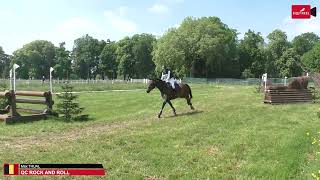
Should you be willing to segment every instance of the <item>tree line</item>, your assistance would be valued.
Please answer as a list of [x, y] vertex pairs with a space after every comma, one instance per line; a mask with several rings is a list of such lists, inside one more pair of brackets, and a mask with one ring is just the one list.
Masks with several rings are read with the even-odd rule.
[[313, 33], [304, 33], [295, 37], [292, 41], [288, 40], [286, 33], [278, 29], [273, 31], [264, 39], [261, 33], [249, 29], [244, 35], [243, 39], [239, 40], [237, 30], [230, 28], [217, 17], [204, 17], [198, 18], [186, 17], [178, 28], [170, 28], [159, 39], [151, 34], [136, 34], [131, 37], [125, 37], [119, 41], [103, 40], [96, 39], [87, 34], [75, 40], [71, 51], [66, 50], [64, 41], [57, 47], [47, 40], [36, 40], [25, 45], [8, 56], [0, 46], [0, 75], [4, 78], [9, 76], [10, 67], [15, 63], [21, 65], [16, 76], [26, 79], [39, 79], [43, 76], [48, 77], [48, 71], [50, 67], [54, 67], [54, 77], [61, 79], [75, 79], [79, 78], [86, 79], [144, 78], [158, 76], [163, 65], [171, 68], [176, 76], [180, 78], [187, 77], [216, 78], [220, 77], [231, 78], [256, 78], [267, 72], [270, 77], [289, 77], [302, 75], [305, 70], [316, 72], [320, 72], [320, 37]]

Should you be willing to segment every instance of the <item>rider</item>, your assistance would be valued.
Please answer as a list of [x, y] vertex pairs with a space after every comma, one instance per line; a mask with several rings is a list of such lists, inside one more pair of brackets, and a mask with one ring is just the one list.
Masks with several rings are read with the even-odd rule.
[[174, 91], [175, 89], [175, 85], [176, 81], [174, 77], [173, 78], [173, 73], [170, 69], [165, 67], [166, 66], [162, 66], [163, 73], [162, 71], [161, 81], [162, 80], [168, 82], [169, 82], [173, 89]]

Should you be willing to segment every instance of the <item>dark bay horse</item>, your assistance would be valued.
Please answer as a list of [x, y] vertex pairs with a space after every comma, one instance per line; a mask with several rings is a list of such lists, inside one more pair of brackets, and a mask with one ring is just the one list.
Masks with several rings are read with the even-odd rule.
[[166, 82], [159, 79], [150, 79], [148, 85], [146, 92], [149, 93], [155, 88], [158, 88], [164, 101], [161, 109], [158, 115], [158, 119], [159, 117], [160, 119], [163, 109], [167, 102], [171, 107], [173, 109], [174, 115], [176, 115], [176, 111], [171, 102], [171, 100], [178, 98], [184, 98], [187, 100], [187, 104], [189, 105], [192, 110], [194, 110], [194, 107], [193, 107], [191, 102], [192, 94], [190, 86], [187, 84], [182, 83], [176, 84], [176, 91], [174, 91], [170, 84], [169, 86]]

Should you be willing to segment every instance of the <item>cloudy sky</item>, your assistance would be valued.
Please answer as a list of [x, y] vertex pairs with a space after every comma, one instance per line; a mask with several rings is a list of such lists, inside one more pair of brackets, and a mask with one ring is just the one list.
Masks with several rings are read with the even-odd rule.
[[260, 32], [265, 36], [274, 29], [279, 28], [287, 32], [289, 39], [291, 39], [296, 35], [305, 32], [314, 32], [320, 35], [320, 16], [309, 20], [291, 20], [290, 16], [292, 4], [309, 4], [320, 7], [320, 1], [312, 0], [301, 0], [297, 1], [287, 0], [276, 1], [248, 0], [148, 0], [40, 0], [2, 0], [0, 4], [0, 46], [2, 46], [6, 53], [10, 54], [15, 50], [27, 43], [37, 39], [49, 40], [56, 45], [60, 42], [66, 41], [68, 50], [73, 47], [73, 40], [83, 35], [88, 34], [99, 39], [105, 39], [118, 40], [125, 36], [129, 36], [136, 33], [146, 32], [159, 36], [165, 32], [169, 27], [177, 27], [186, 16], [192, 16], [196, 17], [207, 16], [219, 16], [229, 27], [237, 29], [240, 33], [239, 38], [243, 37], [243, 32], [246, 32], [249, 28]]

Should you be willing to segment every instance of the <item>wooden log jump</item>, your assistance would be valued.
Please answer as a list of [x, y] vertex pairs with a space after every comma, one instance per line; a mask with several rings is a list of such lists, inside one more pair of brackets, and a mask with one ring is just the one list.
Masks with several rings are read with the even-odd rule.
[[46, 100], [34, 99], [25, 99], [19, 98], [21, 99], [16, 99], [16, 103], [23, 103], [38, 104], [47, 104]]
[[[44, 118], [48, 115], [52, 115], [53, 114], [52, 107], [54, 103], [52, 99], [52, 95], [50, 92], [30, 91], [17, 91], [15, 92], [11, 90], [11, 91], [0, 92], [0, 97], [2, 97], [6, 98], [8, 103], [8, 107], [4, 110], [0, 111], [0, 120], [3, 120], [7, 123], [17, 121], [26, 121], [40, 119]], [[39, 104], [46, 105], [46, 108], [42, 110], [29, 109], [25, 108], [17, 108], [17, 103], [32, 104]], [[20, 96], [37, 97], [42, 97], [45, 99], [43, 99], [16, 98]], [[31, 115], [22, 115], [18, 112], [31, 113]]]
[[309, 77], [303, 76], [299, 77], [295, 77], [288, 85], [289, 86], [281, 85], [272, 85], [267, 86], [265, 93], [264, 103], [275, 104], [299, 103], [302, 103], [313, 102], [313, 98], [312, 93], [308, 88], [308, 85]]
[[25, 96], [34, 96], [41, 97], [45, 97], [51, 94], [48, 90], [48, 92], [32, 91], [16, 91], [15, 93], [16, 95]]
[[264, 103], [274, 104], [278, 104], [297, 103], [302, 103], [313, 102], [312, 93], [310, 90], [304, 89], [281, 89], [277, 90], [273, 89], [270, 89], [266, 91], [265, 96]]

